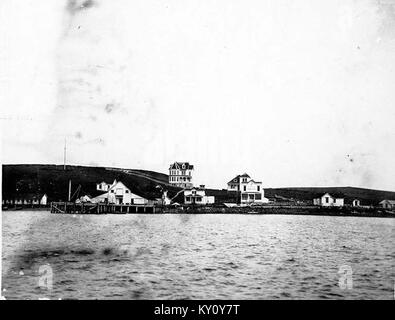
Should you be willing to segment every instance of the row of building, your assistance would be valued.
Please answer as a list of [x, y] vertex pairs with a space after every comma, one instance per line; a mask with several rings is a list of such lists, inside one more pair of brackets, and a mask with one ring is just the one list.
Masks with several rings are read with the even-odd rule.
[[[175, 162], [169, 166], [169, 184], [176, 187], [184, 188], [185, 203], [190, 204], [194, 203], [201, 204], [208, 204], [216, 202], [214, 196], [210, 196], [206, 195], [204, 184], [199, 187], [194, 187], [193, 182], [193, 176], [194, 166], [187, 162]], [[261, 181], [257, 181], [253, 179], [246, 173], [236, 176], [227, 183], [227, 191], [240, 193], [240, 204], [257, 203], [268, 203], [269, 201], [264, 195], [264, 190]]]
[[[208, 205], [216, 203], [216, 197], [203, 185], [196, 187], [193, 183], [193, 176], [194, 166], [187, 162], [175, 162], [170, 165], [169, 170], [168, 182], [169, 186], [181, 188], [171, 199], [168, 195], [168, 191], [159, 186], [162, 191], [162, 197], [153, 199], [148, 199], [143, 196], [132, 192], [130, 188], [121, 181], [114, 180], [113, 182], [109, 182], [103, 181], [96, 184], [96, 194], [92, 196], [90, 195], [83, 195], [76, 202], [106, 203], [130, 205], [150, 205], [161, 204], [168, 205], [173, 204], [177, 205], [174, 199], [180, 199], [179, 195], [183, 195], [183, 203], [187, 205]], [[261, 181], [254, 180], [246, 173], [236, 176], [227, 182], [226, 192], [237, 195], [237, 202], [228, 204], [233, 205], [266, 204], [270, 202], [265, 196], [265, 192]], [[322, 193], [310, 201], [313, 205], [325, 207], [341, 207], [345, 206], [345, 199], [343, 195], [334, 193]], [[11, 199], [3, 199], [3, 205], [47, 205], [48, 198], [46, 194], [31, 194]], [[385, 209], [395, 209], [395, 200], [384, 200], [379, 203]], [[360, 207], [362, 202], [358, 199], [353, 199], [351, 203], [352, 207]]]

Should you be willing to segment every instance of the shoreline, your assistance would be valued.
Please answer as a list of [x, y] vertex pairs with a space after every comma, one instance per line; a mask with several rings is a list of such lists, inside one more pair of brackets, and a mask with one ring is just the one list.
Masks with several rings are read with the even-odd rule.
[[[387, 212], [382, 209], [373, 208], [373, 209], [338, 208], [308, 207], [272, 207], [259, 207], [255, 208], [251, 207], [224, 208], [212, 207], [186, 207], [186, 209], [163, 209], [162, 207], [160, 212], [152, 213], [103, 213], [98, 215], [112, 215], [139, 214], [155, 215], [162, 214], [183, 214], [187, 215], [206, 214], [218, 214], [263, 215], [294, 215], [325, 216], [348, 217], [360, 217], [383, 218], [395, 218], [395, 212]], [[37, 211], [50, 212], [50, 207], [31, 208], [27, 207], [25, 208], [12, 208], [2, 209], [2, 212]], [[92, 213], [86, 215], [97, 215], [99, 214]], [[73, 213], [62, 213], [69, 215]]]

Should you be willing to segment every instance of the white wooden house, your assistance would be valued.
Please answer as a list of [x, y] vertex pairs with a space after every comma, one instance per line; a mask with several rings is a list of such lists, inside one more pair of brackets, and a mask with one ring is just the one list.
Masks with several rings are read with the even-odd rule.
[[202, 188], [198, 188], [194, 187], [193, 188], [184, 190], [184, 203], [187, 204], [193, 204], [202, 205], [213, 204], [215, 201], [215, 197], [206, 195], [206, 190]]
[[102, 202], [110, 203], [115, 204], [134, 204], [143, 205], [148, 203], [148, 200], [136, 194], [132, 193], [130, 189], [124, 185], [121, 181], [114, 180], [113, 184], [108, 188], [107, 192], [97, 196], [90, 200], [95, 203]]
[[359, 199], [353, 199], [352, 204], [353, 207], [360, 207], [361, 205], [361, 203]]
[[[108, 183], [104, 181], [101, 182], [96, 184], [96, 190], [99, 191], [103, 191], [107, 192], [111, 187], [114, 183]], [[116, 182], [116, 181], [117, 180], [113, 181]]]
[[235, 177], [227, 183], [228, 188], [226, 189], [229, 191], [236, 191], [240, 192], [241, 196], [241, 204], [256, 203], [267, 203], [270, 201], [264, 197], [264, 190], [262, 186], [262, 182], [255, 181], [246, 173]]
[[385, 199], [387, 200], [383, 200], [379, 203], [382, 208], [387, 209], [395, 209], [395, 200], [389, 200]]
[[317, 206], [330, 207], [340, 207], [344, 206], [344, 196], [343, 196], [339, 194], [331, 193], [333, 194], [326, 193], [321, 195], [320, 195], [313, 199], [313, 204]]

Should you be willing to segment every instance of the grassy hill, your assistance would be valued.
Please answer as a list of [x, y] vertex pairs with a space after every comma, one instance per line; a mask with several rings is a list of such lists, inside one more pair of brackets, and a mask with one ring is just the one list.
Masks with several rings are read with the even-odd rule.
[[2, 187], [3, 198], [10, 198], [29, 193], [46, 193], [50, 201], [67, 200], [68, 194], [68, 184], [70, 179], [72, 184], [72, 195], [79, 185], [81, 186], [80, 196], [86, 194], [93, 196], [100, 194], [96, 189], [96, 183], [103, 181], [111, 184], [115, 179], [124, 183], [130, 188], [132, 192], [150, 199], [161, 197], [161, 191], [155, 186], [160, 185], [169, 191], [169, 195], [175, 195], [180, 189], [168, 185], [167, 175], [149, 171], [99, 167], [77, 166], [67, 166], [65, 171], [62, 166], [54, 165], [20, 165], [3, 165], [2, 170], [3, 189]]
[[[95, 196], [103, 193], [96, 190], [96, 183], [104, 181], [111, 184], [114, 180], [121, 181], [134, 193], [149, 199], [161, 198], [162, 193], [158, 185], [168, 192], [169, 197], [173, 197], [182, 189], [168, 184], [168, 175], [152, 171], [120, 168], [104, 167], [75, 166], [69, 165], [64, 170], [62, 165], [34, 165], [21, 164], [17, 165], [2, 165], [2, 193], [4, 199], [24, 198], [23, 196], [27, 194], [41, 194], [46, 193], [48, 197], [48, 201], [65, 201], [68, 197], [68, 190], [69, 180], [71, 180], [72, 186], [71, 196], [72, 196], [80, 184], [82, 186], [78, 196], [86, 195]], [[237, 198], [237, 194], [221, 190], [207, 189], [207, 194], [215, 196], [216, 202], [236, 202]], [[183, 194], [181, 193], [173, 200], [180, 203], [183, 203]], [[75, 200], [77, 193], [73, 199], [71, 200]]]
[[353, 199], [357, 199], [361, 200], [361, 205], [376, 205], [384, 199], [395, 199], [395, 192], [377, 190], [361, 188], [349, 187], [299, 187], [295, 188], [273, 188], [265, 189], [265, 197], [271, 197], [280, 196], [289, 199], [293, 199], [298, 200], [307, 201], [311, 200], [318, 195], [328, 192], [330, 193], [341, 194], [344, 196], [346, 205], [347, 204], [351, 203]]

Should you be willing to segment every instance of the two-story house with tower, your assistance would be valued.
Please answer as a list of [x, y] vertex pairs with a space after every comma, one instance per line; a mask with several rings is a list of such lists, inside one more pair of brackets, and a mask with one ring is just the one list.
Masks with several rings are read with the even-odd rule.
[[192, 188], [193, 186], [192, 177], [192, 173], [195, 167], [187, 162], [175, 162], [169, 166], [169, 182], [171, 185], [183, 188]]

